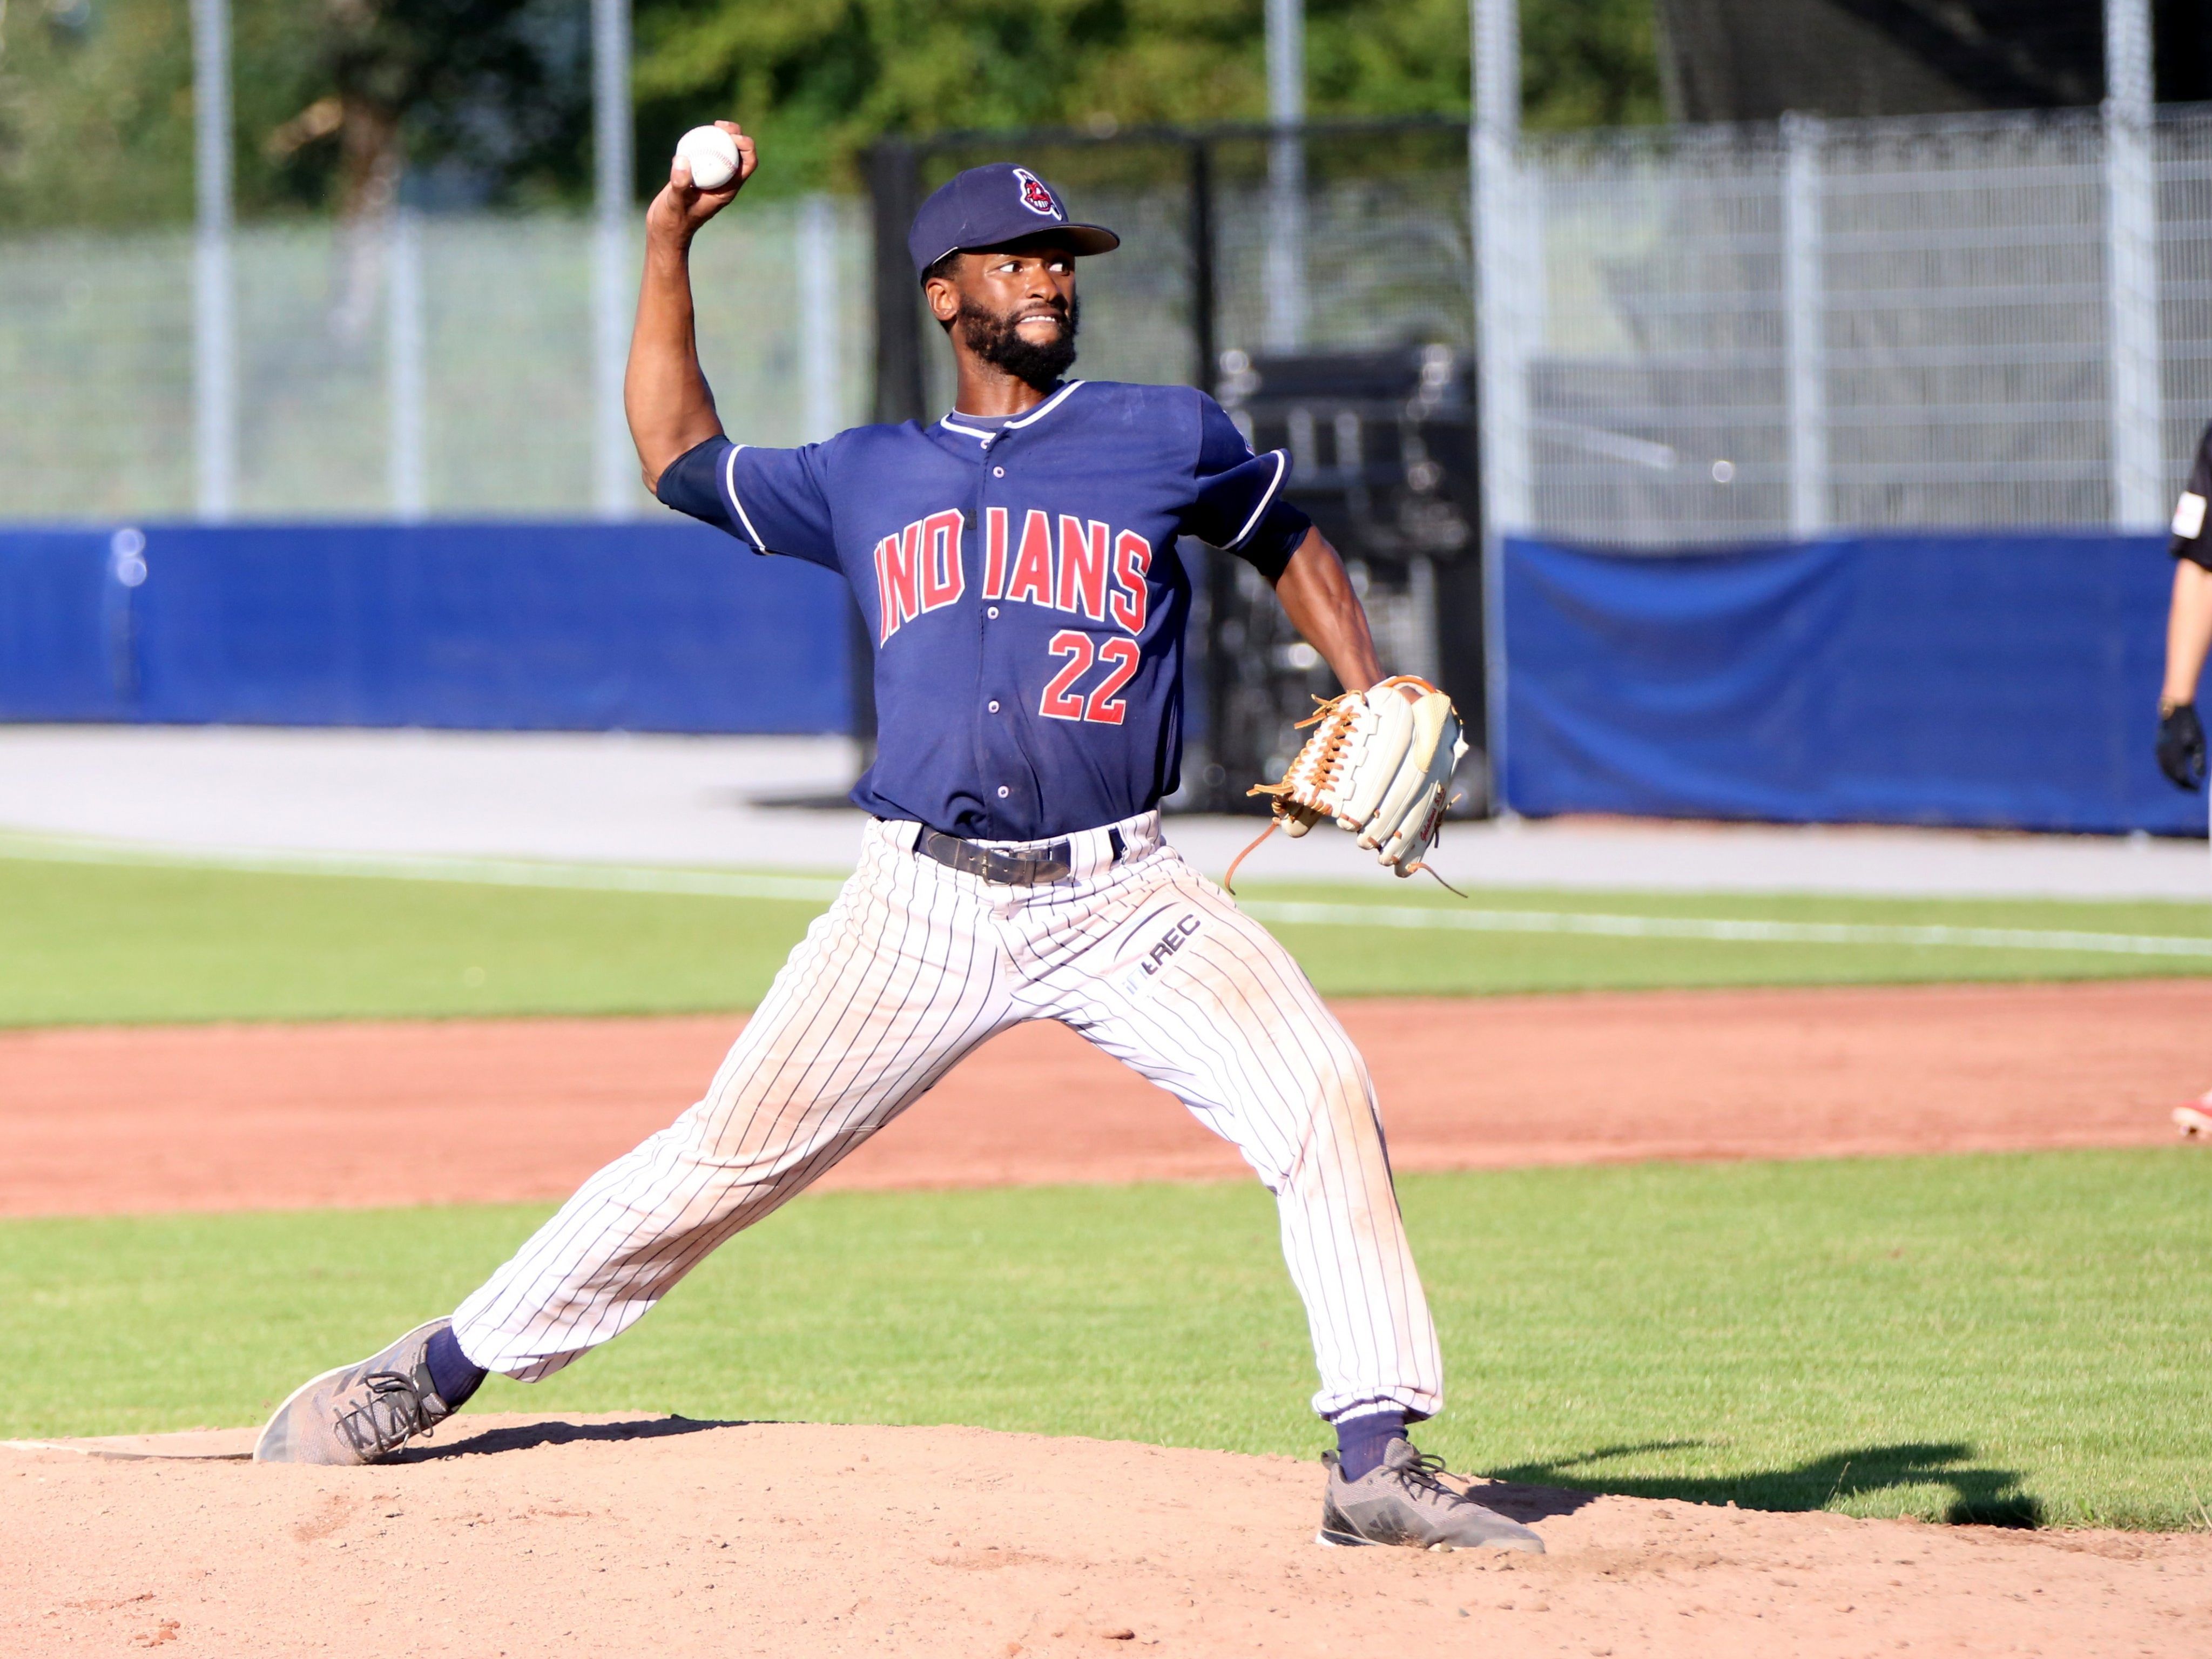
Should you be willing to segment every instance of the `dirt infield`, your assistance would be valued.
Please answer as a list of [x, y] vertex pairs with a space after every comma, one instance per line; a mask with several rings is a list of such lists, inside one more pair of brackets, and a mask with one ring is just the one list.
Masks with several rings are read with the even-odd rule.
[[[0, 1654], [294, 1653], [1022, 1656], [1473, 1653], [1858, 1656], [1911, 1650], [2083, 1656], [2197, 1654], [2212, 1624], [2212, 1534], [2017, 1533], [1490, 1486], [1485, 1498], [1539, 1527], [1553, 1552], [1540, 1559], [1313, 1547], [1321, 1471], [1296, 1461], [971, 1430], [475, 1417], [397, 1464], [361, 1470], [272, 1468], [215, 1458], [251, 1444], [251, 1431], [155, 1437], [103, 1450], [197, 1454], [123, 1460], [52, 1447], [0, 1449], [12, 1569], [0, 1575]], [[2158, 1143], [2172, 1136], [2168, 1109], [2212, 1083], [2212, 984], [2182, 982], [1652, 994], [1340, 1004], [1376, 1073], [1399, 1166], [1428, 1170], [1608, 1158], [1780, 1156]], [[553, 1198], [690, 1101], [741, 1022], [688, 1018], [58, 1030], [0, 1035], [0, 1213], [85, 1212]], [[1056, 1027], [1027, 1027], [991, 1044], [824, 1183], [869, 1187], [1232, 1176], [1242, 1166], [1172, 1103]]]
[[[2212, 1085], [2212, 981], [2044, 985], [1664, 993], [1470, 1000], [1370, 1000], [1336, 1005], [1376, 1073], [1397, 1167], [1432, 1170], [1608, 1159], [1776, 1157], [2155, 1144], [2172, 1136], [2169, 1109]], [[742, 1023], [735, 1017], [40, 1030], [0, 1033], [0, 1215], [556, 1199], [693, 1100]], [[1233, 1176], [1243, 1166], [1172, 1101], [1057, 1026], [1030, 1025], [994, 1041], [822, 1184], [877, 1188]]]
[[1480, 1495], [1538, 1527], [1551, 1552], [1542, 1558], [1315, 1548], [1320, 1470], [1291, 1460], [959, 1429], [710, 1425], [669, 1419], [482, 1418], [407, 1462], [356, 1470], [99, 1459], [63, 1450], [0, 1450], [0, 1483], [16, 1566], [0, 1577], [0, 1651], [106, 1655], [174, 1643], [176, 1653], [673, 1654], [988, 1656], [1474, 1654], [1856, 1656], [1901, 1650], [2087, 1656], [2197, 1653], [2212, 1620], [2212, 1535], [1996, 1532], [1490, 1486]]

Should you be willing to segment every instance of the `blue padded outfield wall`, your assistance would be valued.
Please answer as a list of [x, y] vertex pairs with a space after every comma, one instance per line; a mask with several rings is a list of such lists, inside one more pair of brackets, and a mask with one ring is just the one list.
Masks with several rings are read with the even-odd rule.
[[2172, 566], [2161, 536], [2046, 534], [1851, 537], [1701, 554], [1621, 554], [1510, 540], [1504, 576], [1507, 662], [1505, 797], [1518, 811], [2008, 827], [2044, 830], [2205, 834], [2206, 802], [2167, 783], [2152, 757]]
[[145, 526], [139, 536], [110, 530], [0, 531], [0, 719], [793, 733], [848, 730], [848, 592], [831, 574], [799, 562], [760, 557], [722, 533], [672, 517], [668, 522], [519, 525]]
[[[1577, 812], [2203, 834], [2205, 805], [2161, 779], [2150, 755], [2171, 568], [2160, 538], [2049, 535], [1850, 538], [1699, 554], [1623, 555], [1512, 540], [1504, 570], [1506, 799], [1525, 814]], [[758, 558], [723, 534], [672, 518], [637, 523], [145, 527], [142, 537], [106, 528], [0, 532], [0, 719], [798, 733], [848, 730], [849, 598], [830, 574], [794, 561]]]

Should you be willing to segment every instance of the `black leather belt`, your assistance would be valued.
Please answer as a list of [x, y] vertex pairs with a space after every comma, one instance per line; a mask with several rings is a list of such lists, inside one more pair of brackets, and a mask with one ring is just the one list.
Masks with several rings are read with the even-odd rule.
[[[915, 851], [951, 868], [995, 884], [1015, 885], [1046, 884], [1066, 878], [1073, 872], [1071, 844], [1064, 838], [1025, 853], [1007, 853], [923, 827], [916, 838]], [[1127, 847], [1118, 828], [1109, 830], [1112, 860], [1118, 862], [1125, 854]]]

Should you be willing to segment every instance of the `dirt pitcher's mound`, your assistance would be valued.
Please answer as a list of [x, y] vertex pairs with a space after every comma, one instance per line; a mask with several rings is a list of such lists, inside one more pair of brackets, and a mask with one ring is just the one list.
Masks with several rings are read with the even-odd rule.
[[1320, 1469], [1291, 1460], [944, 1429], [722, 1425], [663, 1419], [479, 1418], [402, 1463], [350, 1471], [86, 1456], [61, 1448], [0, 1452], [13, 1568], [0, 1578], [0, 1651], [106, 1654], [175, 1642], [179, 1654], [291, 1655], [322, 1650], [416, 1655], [1099, 1655], [1152, 1648], [1173, 1655], [1517, 1653], [1854, 1656], [1910, 1648], [2081, 1656], [2197, 1653], [2212, 1615], [2212, 1536], [1988, 1532], [1513, 1488], [1486, 1488], [1492, 1502], [1537, 1524], [1553, 1552], [1544, 1558], [1316, 1548]]

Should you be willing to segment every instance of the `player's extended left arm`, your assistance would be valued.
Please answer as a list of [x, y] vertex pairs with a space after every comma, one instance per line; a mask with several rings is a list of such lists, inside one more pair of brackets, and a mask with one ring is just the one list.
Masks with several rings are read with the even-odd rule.
[[1275, 582], [1275, 592], [1289, 620], [1302, 637], [1317, 650], [1346, 690], [1366, 690], [1383, 678], [1365, 611], [1336, 551], [1317, 529], [1310, 529]]

